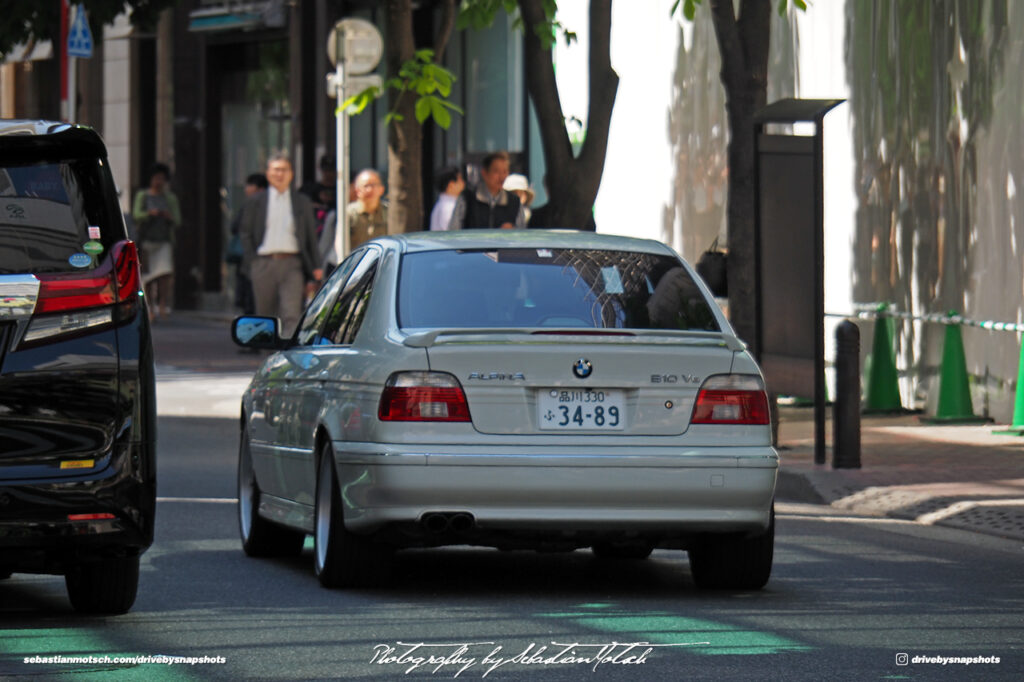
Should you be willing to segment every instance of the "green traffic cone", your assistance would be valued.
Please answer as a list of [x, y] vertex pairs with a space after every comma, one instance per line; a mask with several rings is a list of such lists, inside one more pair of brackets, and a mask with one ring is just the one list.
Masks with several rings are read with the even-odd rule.
[[[932, 423], [975, 423], [991, 421], [987, 418], [974, 416], [960, 324], [947, 324], [946, 327], [940, 376], [938, 406], [934, 417], [921, 419], [924, 421]], [[949, 317], [955, 316], [956, 312], [950, 312]]]
[[1024, 435], [1024, 344], [1022, 344], [1018, 370], [1018, 375], [1015, 398], [1015, 404], [1012, 422], [1010, 429], [993, 431], [994, 434], [1005, 435]]
[[888, 308], [888, 304], [881, 304], [878, 309], [879, 315], [876, 319], [875, 330], [866, 390], [865, 411], [899, 411], [903, 409], [899, 392], [892, 327], [893, 319], [885, 314]]

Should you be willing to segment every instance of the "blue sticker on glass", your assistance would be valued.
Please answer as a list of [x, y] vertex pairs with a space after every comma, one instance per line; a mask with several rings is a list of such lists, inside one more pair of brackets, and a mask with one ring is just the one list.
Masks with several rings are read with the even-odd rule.
[[68, 260], [69, 264], [76, 268], [84, 268], [89, 267], [92, 263], [92, 257], [85, 253], [74, 253]]

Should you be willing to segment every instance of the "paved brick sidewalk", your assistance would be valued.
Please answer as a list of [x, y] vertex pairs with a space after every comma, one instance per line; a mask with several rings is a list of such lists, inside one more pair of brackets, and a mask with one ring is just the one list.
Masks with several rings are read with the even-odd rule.
[[835, 507], [931, 524], [952, 526], [1005, 537], [1024, 540], [1024, 437], [994, 435], [995, 426], [938, 426], [921, 424], [917, 416], [862, 416], [861, 469], [832, 469], [832, 447], [831, 414], [826, 428], [826, 465], [814, 465], [813, 408], [782, 408], [779, 433], [781, 463], [779, 493], [781, 499], [829, 504]]

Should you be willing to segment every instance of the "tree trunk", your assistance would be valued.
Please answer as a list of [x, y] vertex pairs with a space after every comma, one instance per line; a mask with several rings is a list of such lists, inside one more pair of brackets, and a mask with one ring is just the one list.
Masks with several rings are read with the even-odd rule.
[[[391, 110], [400, 116], [402, 120], [394, 119], [388, 127], [388, 231], [389, 235], [423, 230], [423, 189], [420, 171], [422, 163], [422, 128], [415, 118], [415, 97], [413, 93], [401, 93], [392, 91], [389, 97]], [[412, 0], [387, 0], [386, 13], [386, 62], [388, 78], [397, 76], [403, 63], [414, 58], [415, 44], [412, 27]]]
[[756, 315], [759, 304], [755, 280], [755, 149], [753, 131], [753, 115], [766, 104], [768, 51], [770, 38], [771, 0], [741, 0], [739, 18], [735, 13], [733, 0], [712, 0], [710, 6], [722, 60], [721, 77], [727, 97], [726, 106], [730, 127], [727, 220], [729, 256], [728, 280], [730, 320], [739, 337], [752, 346], [755, 356], [761, 350], [756, 347]]
[[552, 225], [583, 228], [590, 218], [601, 180], [606, 156], [611, 116], [618, 84], [618, 77], [610, 63], [611, 0], [592, 0], [590, 4], [589, 98], [586, 137], [579, 155], [574, 158], [557, 89], [551, 49], [545, 47], [532, 28], [545, 21], [544, 0], [519, 0], [520, 11], [525, 24], [525, 66], [528, 92], [536, 110], [544, 152], [549, 203], [552, 208]]

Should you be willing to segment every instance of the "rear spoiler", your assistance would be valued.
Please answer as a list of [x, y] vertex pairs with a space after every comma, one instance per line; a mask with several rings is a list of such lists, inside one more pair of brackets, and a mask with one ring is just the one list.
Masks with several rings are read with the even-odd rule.
[[596, 336], [607, 337], [615, 337], [616, 342], [625, 344], [646, 343], [723, 346], [735, 352], [744, 350], [747, 346], [734, 335], [720, 332], [651, 329], [607, 330], [594, 329], [541, 327], [537, 328], [461, 328], [439, 329], [414, 333], [407, 336], [402, 341], [405, 346], [417, 348], [429, 348], [435, 345], [440, 337], [450, 337], [444, 341], [455, 342], [480, 342], [481, 340], [466, 337], [497, 337], [510, 337], [519, 342], [528, 342], [523, 336], [542, 336], [547, 335], [570, 336], [592, 339]]

